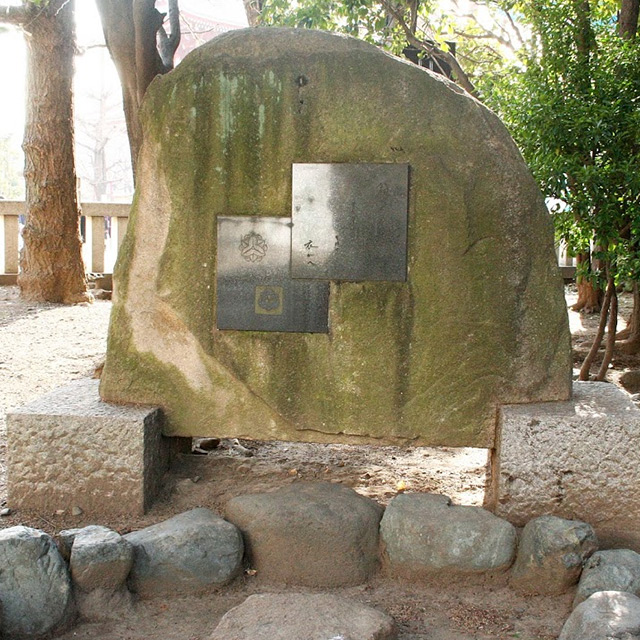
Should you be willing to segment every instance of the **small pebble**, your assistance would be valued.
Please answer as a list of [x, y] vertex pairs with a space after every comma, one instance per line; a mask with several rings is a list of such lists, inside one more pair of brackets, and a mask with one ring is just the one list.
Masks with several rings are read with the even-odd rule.
[[205, 451], [210, 451], [219, 447], [220, 443], [220, 438], [205, 438], [199, 441], [197, 447]]
[[7, 516], [11, 515], [12, 512], [10, 508], [6, 507], [0, 510], [0, 516]]
[[74, 506], [71, 510], [71, 514], [74, 516], [79, 516], [83, 514], [83, 510], [79, 507], [78, 506]]
[[191, 477], [191, 481], [194, 483], [198, 483], [201, 479], [201, 476], [197, 475], [192, 478]]
[[59, 509], [55, 511], [55, 515], [60, 516], [64, 515], [65, 514], [65, 510], [63, 509]]

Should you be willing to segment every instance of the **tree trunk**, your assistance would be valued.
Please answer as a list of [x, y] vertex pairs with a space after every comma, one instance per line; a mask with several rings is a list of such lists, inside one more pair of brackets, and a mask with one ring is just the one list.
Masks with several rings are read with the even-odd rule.
[[[615, 285], [612, 277], [610, 277], [601, 310], [600, 315], [600, 320], [596, 335], [590, 350], [581, 367], [579, 375], [579, 381], [588, 381], [590, 378], [590, 370], [599, 350], [605, 331], [612, 298], [615, 292]], [[615, 334], [615, 326], [613, 330]]]
[[75, 45], [74, 14], [74, 0], [52, 0], [44, 7], [33, 6], [31, 14], [23, 26], [26, 34], [28, 50], [27, 112], [23, 147], [25, 155], [26, 207], [26, 225], [23, 232], [24, 248], [21, 257], [21, 272], [17, 280], [24, 299], [54, 302], [72, 303], [90, 300], [82, 261], [74, 151], [73, 114], [73, 60]]
[[636, 281], [633, 286], [633, 308], [625, 329], [616, 336], [617, 340], [621, 341], [618, 346], [619, 351], [627, 355], [634, 355], [640, 352], [640, 297], [639, 286]]
[[137, 154], [142, 142], [141, 126], [138, 117], [138, 110], [139, 106], [138, 95], [135, 56], [135, 34], [133, 18], [133, 5], [131, 0], [126, 1], [114, 0], [97, 0], [97, 5], [100, 15], [106, 44], [119, 76], [122, 90], [124, 114], [130, 146], [131, 161], [135, 180], [135, 174]]
[[[582, 276], [579, 276], [577, 280], [578, 298], [577, 302], [572, 307], [572, 311], [581, 311], [585, 313], [594, 313], [600, 311], [603, 292], [593, 286], [591, 282]], [[577, 254], [578, 267], [582, 264], [590, 261], [590, 254]]]
[[243, 3], [248, 23], [250, 27], [255, 27], [259, 26], [261, 22], [262, 0], [243, 0]]
[[611, 298], [609, 310], [609, 316], [607, 328], [607, 337], [604, 357], [595, 380], [598, 381], [604, 381], [614, 354], [615, 346], [615, 338], [617, 326], [618, 306], [618, 302], [617, 293], [613, 276], [610, 275], [607, 288], [611, 290]]
[[[171, 0], [169, 7], [171, 33], [168, 37], [163, 28], [163, 15], [155, 9], [155, 0], [96, 0], [101, 19], [106, 45], [118, 72], [122, 88], [124, 110], [130, 149], [134, 181], [136, 176], [137, 156], [142, 143], [142, 132], [139, 116], [139, 109], [146, 90], [156, 75], [165, 73], [173, 67], [173, 56], [180, 42], [179, 13], [177, 0]], [[158, 48], [162, 49], [162, 58]]]
[[618, 24], [618, 30], [619, 34], [622, 38], [631, 40], [634, 39], [637, 33], [638, 22], [640, 7], [640, 0], [622, 0]]

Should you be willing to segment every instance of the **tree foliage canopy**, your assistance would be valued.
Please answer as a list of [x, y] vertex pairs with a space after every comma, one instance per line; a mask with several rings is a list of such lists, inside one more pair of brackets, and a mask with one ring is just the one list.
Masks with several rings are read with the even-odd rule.
[[[588, 252], [591, 246], [597, 246], [596, 257], [619, 277], [638, 279], [640, 270], [637, 242], [640, 230], [640, 49], [635, 39], [620, 37], [615, 8], [610, 2], [589, 2], [574, 0], [539, 0], [524, 7], [538, 45], [524, 51], [524, 55], [503, 78], [494, 82], [486, 94], [510, 127], [545, 195], [557, 201], [554, 216], [558, 236], [566, 242], [574, 254]], [[605, 268], [593, 270], [591, 276], [602, 281]]]
[[[505, 52], [515, 50], [524, 40], [508, 8], [489, 0], [480, 0], [482, 20], [477, 12], [464, 13], [459, 11], [455, 14], [442, 8], [442, 3], [432, 0], [296, 0], [264, 0], [260, 5], [259, 16], [252, 22], [267, 25], [274, 25], [337, 31], [361, 38], [400, 56], [407, 45], [413, 46], [426, 55], [451, 67], [455, 80], [471, 93], [476, 95], [475, 82], [490, 69], [494, 71], [505, 63]], [[455, 42], [455, 58], [452, 54], [451, 42]]]

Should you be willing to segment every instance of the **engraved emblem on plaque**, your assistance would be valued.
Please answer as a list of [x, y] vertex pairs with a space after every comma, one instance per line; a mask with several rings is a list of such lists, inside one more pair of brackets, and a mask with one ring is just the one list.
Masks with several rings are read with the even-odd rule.
[[291, 279], [291, 218], [235, 216], [218, 216], [217, 266], [216, 273], [216, 328], [223, 330], [243, 330], [328, 333], [328, 311], [329, 283], [316, 280]]
[[271, 286], [257, 285], [255, 288], [255, 313], [267, 315], [281, 315], [283, 310], [283, 287], [279, 286]]
[[408, 208], [408, 184], [409, 168], [407, 164], [293, 164], [292, 231], [292, 277], [335, 280], [372, 281], [406, 281]]
[[266, 254], [268, 246], [260, 234], [252, 231], [243, 236], [240, 242], [240, 253], [245, 260], [249, 262], [258, 262], [262, 260]]

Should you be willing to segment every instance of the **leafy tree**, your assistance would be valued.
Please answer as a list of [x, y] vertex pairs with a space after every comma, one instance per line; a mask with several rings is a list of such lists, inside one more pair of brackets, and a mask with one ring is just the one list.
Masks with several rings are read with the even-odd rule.
[[27, 221], [23, 232], [24, 248], [21, 257], [21, 271], [18, 278], [21, 294], [25, 299], [70, 303], [89, 300], [82, 259], [73, 144], [73, 119], [72, 96], [73, 58], [75, 43], [73, 0], [25, 0], [21, 5], [0, 6], [0, 22], [18, 26], [27, 34], [28, 54], [27, 107], [24, 138], [26, 202]]
[[[337, 31], [361, 38], [399, 55], [409, 44], [419, 51], [421, 56], [428, 56], [439, 71], [450, 70], [455, 81], [473, 95], [478, 96], [473, 77], [481, 74], [484, 67], [502, 63], [502, 56], [495, 47], [514, 46], [510, 39], [518, 29], [508, 29], [495, 20], [496, 32], [483, 28], [476, 22], [465, 17], [453, 22], [450, 16], [441, 12], [434, 0], [348, 0], [340, 2], [331, 0], [244, 0], [247, 15], [250, 25], [274, 25]], [[460, 41], [455, 57], [451, 50], [449, 41], [454, 38]], [[503, 14], [504, 22], [508, 22], [507, 12], [492, 4], [493, 9]]]
[[521, 6], [538, 42], [503, 81], [495, 82], [490, 93], [498, 110], [509, 124], [545, 195], [563, 203], [554, 214], [557, 232], [574, 254], [582, 257], [579, 272], [579, 307], [599, 306], [593, 292], [606, 288], [601, 314], [600, 330], [594, 346], [581, 371], [581, 379], [587, 379], [609, 317], [607, 350], [597, 378], [603, 379], [613, 352], [617, 312], [616, 285], [623, 279], [639, 280], [640, 276], [640, 154], [640, 50], [634, 38], [622, 35], [613, 4], [601, 0], [590, 5], [589, 0], [537, 0]]

